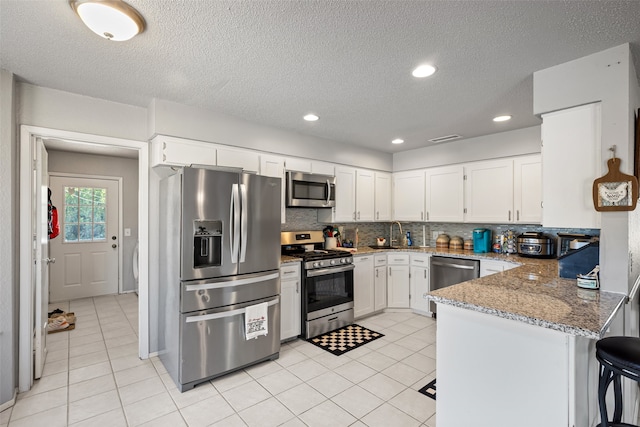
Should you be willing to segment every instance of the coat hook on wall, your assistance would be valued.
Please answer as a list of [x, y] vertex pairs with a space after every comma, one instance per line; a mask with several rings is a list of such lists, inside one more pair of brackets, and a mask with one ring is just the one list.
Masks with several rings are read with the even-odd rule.
[[616, 157], [616, 145], [612, 145], [608, 150], [612, 152], [612, 156], [611, 159], [615, 161]]

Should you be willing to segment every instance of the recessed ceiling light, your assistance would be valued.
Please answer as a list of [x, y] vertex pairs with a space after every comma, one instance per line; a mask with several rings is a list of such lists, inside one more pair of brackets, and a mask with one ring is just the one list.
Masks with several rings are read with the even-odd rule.
[[510, 120], [513, 117], [510, 115], [503, 115], [501, 116], [497, 116], [493, 118], [493, 121], [496, 122], [501, 122]]
[[400, 144], [404, 143], [404, 140], [399, 138], [392, 140], [392, 144]]
[[318, 116], [314, 114], [308, 114], [304, 116], [303, 119], [307, 121], [315, 121], [319, 120], [319, 116]]
[[95, 33], [104, 38], [114, 41], [125, 41], [130, 39], [145, 29], [145, 20], [136, 9], [121, 0], [70, 0], [70, 5], [78, 15], [86, 26]]
[[437, 71], [436, 67], [428, 64], [424, 64], [419, 66], [412, 71], [412, 75], [415, 77], [420, 78], [428, 77], [432, 75]]

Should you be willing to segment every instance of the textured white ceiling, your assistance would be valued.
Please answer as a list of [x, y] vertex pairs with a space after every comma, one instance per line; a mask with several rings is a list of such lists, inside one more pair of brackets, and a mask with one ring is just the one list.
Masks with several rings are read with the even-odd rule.
[[[637, 67], [640, 71], [640, 1], [328, 1], [302, 1], [128, 0], [147, 19], [147, 31], [128, 42], [110, 42], [91, 33], [79, 20], [65, 0], [0, 0], [0, 67], [33, 84], [145, 107], [153, 97], [205, 108], [276, 127], [389, 152], [426, 146], [428, 139], [456, 133], [466, 138], [536, 125], [540, 121], [532, 115], [532, 72], [628, 42], [632, 43]], [[413, 67], [424, 62], [433, 62], [440, 70], [430, 79], [418, 80], [409, 75]], [[512, 114], [511, 122], [496, 124], [490, 119], [497, 114]], [[303, 122], [302, 115], [313, 111], [322, 118], [316, 123]], [[405, 145], [390, 145], [391, 138], [405, 138]]]

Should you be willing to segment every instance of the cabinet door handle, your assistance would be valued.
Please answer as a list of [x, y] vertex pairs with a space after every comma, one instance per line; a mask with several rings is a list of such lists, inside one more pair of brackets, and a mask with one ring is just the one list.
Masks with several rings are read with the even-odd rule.
[[377, 269], [376, 269], [376, 277], [377, 279], [379, 277], [378, 272], [379, 274], [379, 270]]
[[516, 211], [517, 215], [517, 219], [515, 220], [519, 221], [520, 213], [519, 215], [519, 210]]
[[299, 293], [299, 281], [296, 281], [296, 293]]
[[426, 279], [427, 278], [426, 273], [426, 268], [424, 271], [424, 279]]
[[508, 220], [511, 221], [511, 210], [509, 210], [508, 213]]
[[429, 218], [429, 213], [427, 210], [426, 215], [426, 219], [428, 222]]
[[357, 218], [359, 221], [360, 217], [360, 211], [358, 211], [357, 214]]
[[392, 270], [390, 266], [389, 268], [389, 276], [393, 275], [392, 274]]

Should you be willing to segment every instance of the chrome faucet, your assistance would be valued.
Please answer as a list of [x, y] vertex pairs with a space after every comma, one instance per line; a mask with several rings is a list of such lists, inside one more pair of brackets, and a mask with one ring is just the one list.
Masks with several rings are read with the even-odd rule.
[[393, 246], [393, 243], [398, 241], [397, 239], [393, 239], [393, 225], [396, 224], [398, 225], [399, 231], [399, 236], [403, 236], [403, 233], [401, 223], [398, 221], [394, 221], [396, 222], [392, 222], [390, 226], [390, 246]]

